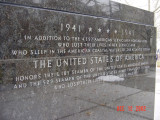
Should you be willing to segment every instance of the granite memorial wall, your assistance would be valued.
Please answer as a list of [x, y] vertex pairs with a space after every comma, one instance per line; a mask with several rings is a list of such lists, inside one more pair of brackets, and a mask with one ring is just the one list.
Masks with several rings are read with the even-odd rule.
[[[100, 88], [107, 90], [102, 92], [96, 91], [99, 97], [104, 92], [107, 92], [112, 85], [115, 85], [115, 89], [119, 88], [116, 86], [124, 86], [128, 88], [136, 90], [136, 92], [143, 91], [148, 91], [154, 93], [155, 75], [155, 70], [156, 34], [156, 30], [154, 26], [154, 14], [150, 12], [110, 1], [74, 0], [48, 0], [44, 1], [40, 0], [0, 0], [0, 74], [0, 103], [2, 107], [0, 111], [0, 118], [3, 120], [14, 120], [30, 119], [35, 120], [70, 119], [66, 117], [76, 112], [78, 114], [87, 109], [95, 107], [92, 102], [88, 104], [86, 100], [84, 103], [79, 100], [70, 103], [73, 97], [80, 94], [89, 97], [87, 88], [95, 89], [99, 85], [108, 85]], [[113, 101], [112, 99], [109, 101], [103, 96], [106, 99], [101, 101], [104, 106]], [[149, 109], [154, 107], [154, 94], [150, 97], [152, 102]], [[153, 113], [148, 116], [143, 118], [149, 119], [153, 119]], [[114, 96], [113, 90], [108, 93], [110, 97]], [[115, 93], [116, 97], [122, 97], [120, 93]], [[81, 89], [86, 91], [86, 93], [79, 93]], [[143, 104], [143, 106], [147, 106], [149, 104]], [[67, 96], [72, 96], [71, 98]]]

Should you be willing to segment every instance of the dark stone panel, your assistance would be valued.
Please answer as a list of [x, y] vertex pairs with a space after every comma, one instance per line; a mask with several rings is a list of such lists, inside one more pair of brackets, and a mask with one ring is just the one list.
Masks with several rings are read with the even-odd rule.
[[[119, 77], [124, 80], [125, 80], [123, 84], [124, 85], [128, 86], [129, 78], [130, 78], [141, 75], [146, 74], [152, 70], [155, 66], [155, 60], [153, 55], [147, 54], [148, 55], [144, 55], [144, 59], [142, 60], [125, 60], [124, 57], [121, 61], [117, 61], [118, 55], [109, 55], [111, 56], [105, 55], [88, 56], [72, 57], [62, 57], [38, 59], [13, 60], [9, 60], [1, 61], [0, 64], [0, 91], [13, 90], [24, 89], [30, 87], [36, 87], [49, 86], [47, 85], [53, 86], [53, 89], [61, 89], [62, 86], [65, 85], [65, 88], [69, 87], [65, 84], [74, 83], [74, 87], [81, 85], [83, 85], [83, 81], [86, 84], [102, 81], [97, 77], [102, 76], [115, 76]], [[126, 54], [122, 56], [126, 57], [129, 54]], [[156, 73], [152, 73], [153, 77]], [[143, 88], [143, 84], [139, 85]], [[135, 54], [131, 54], [129, 56], [130, 56]], [[150, 90], [150, 88], [147, 89]], [[109, 59], [108, 61], [106, 60]], [[151, 81], [154, 82], [156, 81]]]
[[[73, 4], [73, 7], [69, 2], [51, 1], [33, 0], [35, 1], [3, 1], [4, 2], [27, 5], [25, 6], [21, 6], [4, 4], [0, 3], [0, 105], [2, 108], [0, 111], [0, 119], [5, 120], [50, 120], [67, 119], [70, 117], [84, 113], [83, 117], [86, 119], [92, 119], [91, 115], [102, 113], [107, 114], [113, 113], [115, 119], [124, 118], [124, 114], [130, 118], [130, 112], [134, 116], [133, 119], [143, 118], [152, 119], [153, 113], [153, 107], [155, 84], [155, 66], [156, 60], [155, 56], [156, 48], [156, 28], [150, 25], [144, 25], [146, 21], [143, 21], [143, 24], [136, 24], [125, 22], [123, 20], [131, 21], [131, 16], [119, 18], [116, 19], [123, 19], [120, 21], [107, 18], [92, 16], [96, 14], [106, 17], [106, 12], [102, 13], [102, 9], [97, 9], [93, 1], [88, 1], [88, 5], [94, 5], [89, 7], [83, 5], [77, 8]], [[117, 105], [115, 104], [112, 111], [110, 111], [110, 103], [115, 103], [120, 101], [120, 105], [125, 102], [127, 105], [140, 106], [145, 105], [148, 111], [138, 112], [135, 114], [131, 111], [119, 112], [121, 111], [116, 111]], [[95, 109], [94, 114], [84, 112], [94, 110], [97, 106], [99, 107], [108, 108], [102, 111]], [[26, 6], [35, 6], [47, 8], [58, 9], [56, 10], [44, 9]], [[105, 119], [103, 115], [97, 116], [97, 115], [92, 118]], [[58, 11], [57, 10], [62, 10], [80, 13], [80, 14]], [[134, 97], [134, 99], [127, 101], [128, 97]], [[136, 20], [131, 22], [142, 22], [140, 19]], [[113, 115], [106, 117], [113, 119]], [[81, 119], [80, 117], [76, 117], [77, 120]], [[91, 15], [81, 15], [85, 13]], [[145, 94], [137, 94], [143, 92]], [[117, 112], [112, 113], [113, 110]], [[105, 3], [104, 8], [106, 8]], [[58, 8], [60, 6], [63, 8]]]
[[91, 55], [122, 54], [126, 54], [133, 53], [131, 54], [148, 53], [155, 53], [156, 50], [155, 45], [155, 28], [151, 26], [140, 25], [117, 21], [106, 19], [108, 18], [98, 18], [90, 16], [76, 15], [67, 13], [59, 12], [48, 10], [42, 10], [35, 8], [29, 8], [10, 6], [6, 5], [2, 5], [0, 13], [0, 20], [1, 24], [0, 33], [1, 40], [0, 49], [0, 60], [11, 59], [39, 58], [49, 57], [72, 56]]
[[[91, 15], [105, 17], [126, 21], [139, 23], [142, 24], [154, 25], [154, 13], [140, 9], [125, 5], [115, 2], [107, 0], [103, 1], [95, 0], [66, 0], [65, 2], [62, 0], [44, 0], [46, 1], [40, 0], [0, 0], [0, 2], [7, 3], [22, 5], [28, 6], [45, 8], [59, 10], [77, 13], [88, 15]], [[149, 18], [151, 19], [148, 19]]]
[[24, 5], [28, 6], [32, 6], [46, 8], [59, 10], [72, 12], [84, 14], [98, 16], [104, 16], [108, 17], [109, 15], [109, 0], [102, 1], [94, 0], [95, 1], [91, 0], [65, 0], [65, 3], [64, 0], [44, 0], [46, 1], [42, 0], [0, 0], [2, 2], [14, 4]]
[[154, 13], [152, 12], [147, 11], [133, 7], [126, 5], [111, 1], [110, 4], [111, 4], [110, 9], [111, 7], [110, 14], [110, 18], [115, 19], [117, 19], [127, 21], [138, 23], [149, 25], [154, 25]]
[[[78, 55], [84, 54], [83, 52], [87, 47], [86, 48], [84, 44], [89, 44], [90, 40], [86, 40], [92, 37], [97, 38], [99, 38], [103, 36], [104, 38], [108, 38], [108, 34], [106, 34], [106, 32], [105, 28], [108, 28], [108, 19], [98, 19], [95, 17], [83, 16], [79, 15], [69, 14], [47, 10], [42, 10], [31, 8], [29, 9], [21, 7], [1, 6], [1, 18], [0, 18], [3, 24], [1, 24], [1, 36], [2, 40], [1, 49], [1, 59], [10, 59], [14, 58], [21, 59], [19, 58], [46, 57], [62, 56], [71, 55], [69, 56], [74, 55], [80, 54]], [[48, 54], [50, 53], [38, 55], [36, 54], [30, 56], [30, 54], [26, 54], [25, 56], [22, 55], [18, 56], [13, 55], [13, 51], [11, 51], [15, 49], [16, 50], [23, 50], [27, 51], [34, 50], [34, 51], [39, 50], [47, 50], [47, 51], [51, 50], [56, 51], [52, 54]], [[79, 48], [82, 52], [72, 54], [68, 52], [64, 54], [64, 53], [57, 52], [63, 49], [66, 49], [66, 51], [75, 49]], [[42, 41], [41, 39], [42, 36], [52, 36], [51, 40], [49, 37], [46, 41], [43, 37]], [[99, 26], [103, 28], [104, 33], [100, 32], [98, 33]], [[27, 38], [24, 36], [31, 36], [31, 38], [24, 39]], [[70, 36], [69, 40], [65, 37]], [[91, 31], [88, 31], [90, 27]], [[75, 39], [78, 38], [79, 40]], [[95, 41], [92, 42], [95, 43]], [[66, 45], [69, 44], [69, 46]]]
[[[120, 76], [125, 79], [140, 74], [146, 73], [153, 67], [155, 67], [155, 53], [156, 49], [155, 47], [156, 41], [155, 28], [151, 26], [140, 25], [112, 20], [105, 18], [100, 18], [89, 16], [78, 15], [36, 8], [27, 8], [8, 5], [1, 5], [0, 13], [1, 13], [0, 21], [1, 25], [0, 34], [1, 39], [0, 56], [1, 59], [0, 64], [1, 90], [13, 89], [16, 84], [32, 87], [30, 82], [34, 81], [37, 84], [43, 85], [46, 84], [57, 84], [65, 82], [65, 79], [76, 80], [92, 78], [93, 79], [103, 75], [113, 75]], [[46, 40], [46, 36], [53, 36], [52, 40]], [[90, 73], [91, 68], [97, 68], [99, 69]], [[77, 48], [81, 52], [74, 52]], [[49, 77], [45, 77], [45, 73], [50, 75]], [[55, 51], [51, 54], [49, 51]], [[80, 74], [81, 77], [77, 79]]]

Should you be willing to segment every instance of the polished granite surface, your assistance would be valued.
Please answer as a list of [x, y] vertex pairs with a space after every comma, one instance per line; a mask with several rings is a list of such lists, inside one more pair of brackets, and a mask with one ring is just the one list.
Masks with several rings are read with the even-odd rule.
[[[2, 108], [0, 111], [0, 120], [61, 120], [82, 120], [86, 119], [91, 120], [102, 120], [108, 117], [108, 119], [115, 119], [128, 120], [129, 118], [135, 120], [153, 120], [154, 102], [155, 78], [155, 66], [156, 60], [155, 56], [156, 46], [156, 29], [153, 25], [153, 13], [117, 3], [108, 1], [86, 0], [66, 0], [66, 2], [59, 0], [48, 0], [44, 1], [40, 0], [0, 0], [0, 105]], [[118, 111], [117, 106], [124, 106], [125, 111]], [[141, 111], [136, 110], [137, 105], [145, 109], [140, 109]], [[131, 111], [131, 105], [134, 109]]]
[[[19, 6], [20, 5], [34, 7], [44, 8], [48, 9], [52, 9], [60, 11], [65, 11], [70, 12], [87, 15], [92, 16], [106, 17], [109, 18], [118, 20], [127, 21], [131, 22], [144, 24], [149, 25], [154, 25], [154, 13], [140, 9], [118, 3], [113, 1], [107, 0], [65, 0], [65, 2], [62, 0], [44, 0], [46, 1], [40, 0], [0, 0], [0, 2], [8, 4], [14, 4]], [[149, 18], [151, 19], [148, 19]]]

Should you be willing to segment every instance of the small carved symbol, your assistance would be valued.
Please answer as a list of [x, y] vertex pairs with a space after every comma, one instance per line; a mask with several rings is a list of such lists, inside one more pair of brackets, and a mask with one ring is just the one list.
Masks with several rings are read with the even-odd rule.
[[101, 32], [101, 28], [100, 29], [99, 27], [98, 32]]
[[91, 27], [87, 29], [89, 29], [89, 32], [92, 32], [92, 28]]
[[107, 33], [111, 32], [109, 31], [111, 30], [107, 29]]

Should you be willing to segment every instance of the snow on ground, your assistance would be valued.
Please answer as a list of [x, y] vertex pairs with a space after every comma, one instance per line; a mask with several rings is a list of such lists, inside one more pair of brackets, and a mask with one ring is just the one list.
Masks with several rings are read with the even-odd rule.
[[117, 76], [111, 75], [107, 75], [109, 76], [99, 76], [97, 79], [99, 80], [111, 82], [119, 81], [123, 81], [124, 79], [125, 78], [121, 78]]

